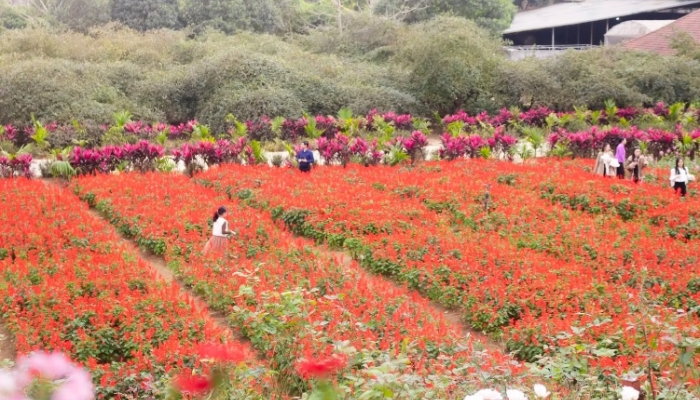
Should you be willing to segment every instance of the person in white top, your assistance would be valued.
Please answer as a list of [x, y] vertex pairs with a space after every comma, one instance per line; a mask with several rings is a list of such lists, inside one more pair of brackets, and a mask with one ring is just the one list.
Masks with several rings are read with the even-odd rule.
[[695, 178], [689, 173], [687, 169], [684, 165], [684, 161], [681, 157], [676, 160], [675, 168], [671, 169], [670, 183], [676, 193], [680, 191], [681, 197], [685, 197], [687, 192], [687, 183]]
[[224, 218], [227, 212], [226, 208], [222, 206], [216, 212], [213, 217], [212, 235], [203, 250], [204, 255], [211, 252], [221, 253], [225, 251], [227, 246], [227, 240], [233, 232], [229, 230], [229, 226], [227, 220]]
[[614, 174], [611, 168], [611, 161], [614, 160], [614, 156], [612, 152], [610, 144], [606, 144], [602, 152], [599, 153], [596, 162], [594, 169], [594, 172], [599, 175], [606, 177], [612, 177]]

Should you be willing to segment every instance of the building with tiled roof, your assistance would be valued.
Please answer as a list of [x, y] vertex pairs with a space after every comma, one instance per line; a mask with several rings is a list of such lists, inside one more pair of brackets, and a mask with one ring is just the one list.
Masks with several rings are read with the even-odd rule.
[[665, 55], [674, 55], [675, 51], [671, 46], [671, 42], [674, 35], [681, 32], [689, 34], [696, 42], [700, 44], [700, 9], [687, 15], [657, 30], [640, 37], [631, 40], [623, 44], [622, 47], [631, 50], [647, 51]]

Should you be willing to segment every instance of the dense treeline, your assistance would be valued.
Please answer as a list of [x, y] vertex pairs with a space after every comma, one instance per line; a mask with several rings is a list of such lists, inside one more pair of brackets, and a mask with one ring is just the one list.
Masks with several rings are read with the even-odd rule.
[[[548, 60], [509, 61], [502, 51], [502, 41], [477, 23], [457, 17], [441, 16], [408, 24], [380, 13], [386, 1], [358, 1], [342, 9], [342, 26], [336, 26], [331, 13], [325, 22], [318, 22], [323, 1], [307, 3], [314, 6], [303, 14], [288, 13], [278, 18], [266, 11], [286, 5], [297, 11], [298, 1], [242, 2], [255, 7], [235, 12], [246, 29], [232, 34], [214, 20], [219, 16], [222, 24], [231, 22], [224, 11], [202, 14], [231, 3], [226, 0], [201, 2], [203, 8], [189, 7], [187, 2], [161, 1], [173, 10], [134, 23], [140, 11], [128, 0], [71, 0], [64, 4], [84, 4], [81, 14], [90, 15], [88, 4], [104, 4], [126, 16], [122, 24], [112, 22], [83, 32], [34, 22], [25, 15], [13, 14], [15, 27], [29, 23], [25, 29], [6, 29], [0, 32], [0, 124], [26, 125], [32, 113], [42, 120], [66, 123], [73, 119], [100, 124], [111, 121], [113, 113], [127, 109], [137, 118], [176, 124], [196, 118], [216, 129], [222, 128], [229, 113], [242, 120], [265, 116], [299, 117], [304, 111], [314, 114], [335, 114], [345, 106], [362, 115], [372, 109], [428, 116], [450, 114], [462, 108], [470, 113], [493, 112], [505, 107], [529, 108], [541, 105], [557, 110], [569, 110], [576, 106], [603, 109], [605, 100], [613, 99], [620, 107], [694, 101], [700, 99], [700, 65], [696, 43], [678, 39], [683, 54], [676, 58], [606, 49], [570, 53]], [[181, 28], [182, 14], [201, 19], [200, 29], [145, 29], [172, 22], [172, 28]], [[251, 32], [270, 22], [289, 34], [272, 35]], [[426, 12], [408, 0], [401, 3], [407, 12]], [[449, 1], [434, 1], [430, 7], [444, 6], [443, 11], [455, 13]], [[289, 33], [290, 21], [296, 18], [304, 33]], [[139, 26], [144, 32], [123, 25]], [[80, 21], [75, 14], [67, 20]], [[366, 12], [366, 3], [374, 7]]]

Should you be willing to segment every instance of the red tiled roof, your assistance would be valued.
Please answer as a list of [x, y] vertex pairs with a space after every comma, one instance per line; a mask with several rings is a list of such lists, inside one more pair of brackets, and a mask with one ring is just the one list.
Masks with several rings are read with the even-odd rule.
[[697, 10], [662, 28], [635, 39], [629, 41], [623, 44], [622, 47], [631, 50], [648, 51], [666, 55], [674, 55], [676, 51], [670, 47], [671, 39], [676, 32], [685, 32], [695, 39], [696, 42], [700, 43], [700, 10]]

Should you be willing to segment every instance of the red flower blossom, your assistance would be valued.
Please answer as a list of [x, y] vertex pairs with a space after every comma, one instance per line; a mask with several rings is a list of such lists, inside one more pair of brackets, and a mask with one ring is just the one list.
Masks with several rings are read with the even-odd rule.
[[211, 344], [201, 344], [197, 347], [196, 351], [199, 356], [204, 359], [212, 359], [217, 361], [235, 363], [239, 363], [245, 361], [247, 357], [245, 351], [239, 347], [233, 347], [229, 345]]
[[209, 379], [205, 377], [201, 376], [181, 375], [176, 378], [175, 383], [176, 388], [182, 392], [190, 394], [196, 394], [207, 393], [212, 389], [212, 385]]
[[305, 378], [316, 378], [327, 377], [337, 373], [347, 366], [347, 358], [334, 355], [328, 358], [318, 359], [305, 359], [299, 362], [296, 367], [298, 373]]

